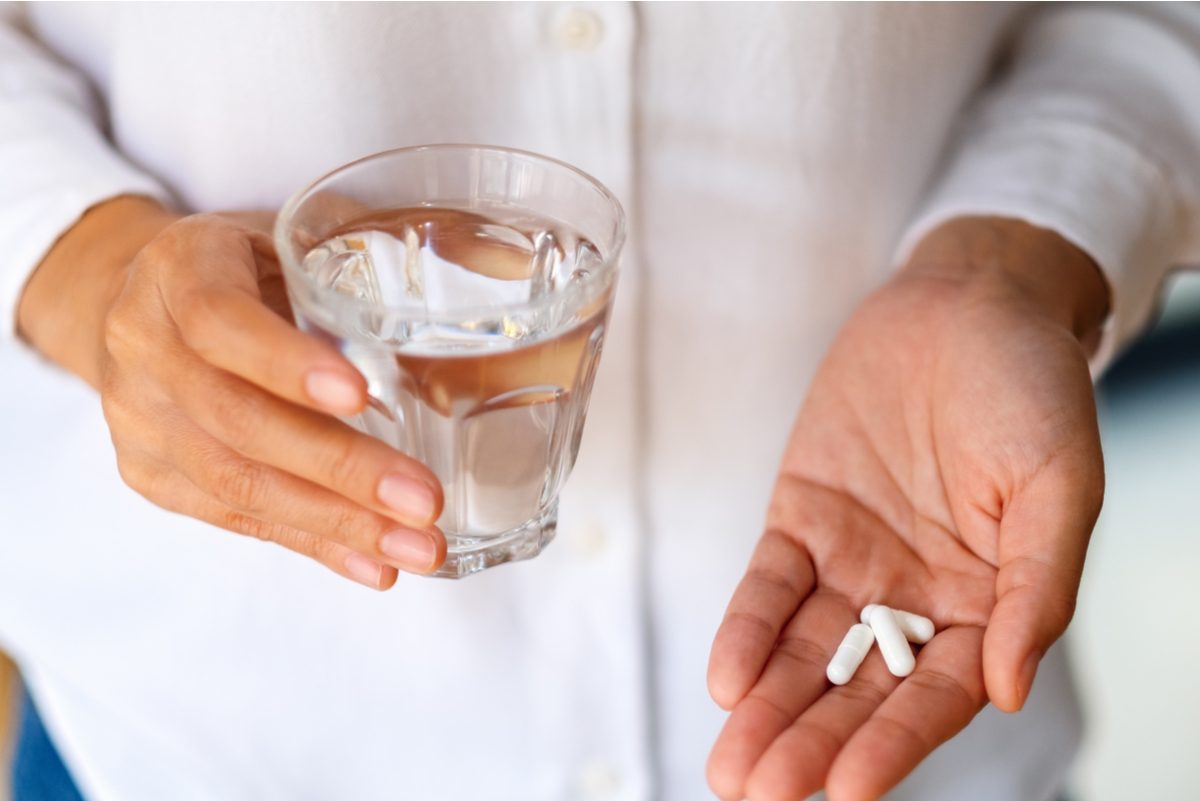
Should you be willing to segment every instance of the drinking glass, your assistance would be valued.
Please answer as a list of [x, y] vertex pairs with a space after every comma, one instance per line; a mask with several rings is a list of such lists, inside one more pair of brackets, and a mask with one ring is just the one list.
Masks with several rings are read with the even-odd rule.
[[448, 542], [448, 556], [437, 576], [462, 577], [498, 564], [535, 557], [555, 535], [559, 492], [575, 461], [611, 305], [625, 229], [623, 210], [613, 194], [591, 177], [564, 163], [531, 153], [489, 146], [438, 145], [387, 151], [352, 162], [320, 178], [290, 198], [276, 221], [275, 240], [297, 326], [336, 345], [367, 379], [370, 399], [365, 412], [346, 421], [429, 466], [443, 484], [446, 504], [438, 523]]

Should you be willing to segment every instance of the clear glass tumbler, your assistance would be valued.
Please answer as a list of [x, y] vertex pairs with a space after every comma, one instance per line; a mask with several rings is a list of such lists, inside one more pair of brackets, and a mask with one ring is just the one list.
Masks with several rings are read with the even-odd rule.
[[574, 463], [615, 286], [617, 264], [624, 238], [624, 214], [616, 198], [597, 181], [569, 165], [531, 153], [487, 146], [439, 145], [389, 151], [361, 159], [329, 173], [291, 197], [276, 220], [275, 239], [297, 326], [336, 345], [367, 378], [371, 400], [366, 411], [348, 422], [429, 466], [444, 484], [446, 503], [438, 523], [448, 539], [448, 557], [438, 576], [461, 577], [501, 563], [535, 557], [554, 536], [559, 492]]

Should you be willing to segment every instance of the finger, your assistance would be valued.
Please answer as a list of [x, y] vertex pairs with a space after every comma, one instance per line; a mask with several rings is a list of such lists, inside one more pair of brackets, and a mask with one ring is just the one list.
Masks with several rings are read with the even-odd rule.
[[741, 700], [758, 679], [779, 638], [781, 630], [811, 591], [814, 583], [814, 570], [807, 551], [790, 536], [778, 529], [770, 529], [762, 537], [755, 550], [746, 573], [735, 591], [713, 643], [708, 669], [709, 692], [718, 705], [728, 710]]
[[737, 703], [714, 745], [707, 767], [707, 777], [710, 786], [721, 799], [739, 799], [743, 797], [746, 781], [752, 769], [776, 737], [795, 721], [829, 687], [825, 673], [829, 660], [848, 627], [854, 622], [854, 613], [844, 599], [818, 592], [808, 597], [781, 634], [761, 676], [747, 694]]
[[[191, 378], [173, 382], [175, 403], [205, 432], [252, 461], [261, 462], [330, 489], [348, 499], [415, 529], [431, 529], [440, 513], [443, 501], [440, 483], [428, 468], [376, 439], [361, 433], [333, 418], [283, 401], [232, 375], [215, 369], [197, 370], [196, 364], [177, 367]], [[203, 392], [194, 391], [196, 386], [204, 387]]]
[[365, 379], [331, 344], [301, 332], [262, 302], [258, 279], [259, 265], [264, 258], [262, 236], [217, 217], [187, 218], [172, 229], [173, 239], [156, 247], [174, 249], [160, 258], [176, 260], [179, 252], [187, 252], [189, 263], [164, 269], [160, 283], [163, 300], [185, 343], [206, 361], [280, 397], [328, 413], [345, 416], [361, 411], [367, 400]]
[[375, 561], [343, 545], [305, 531], [258, 519], [230, 507], [207, 495], [180, 473], [163, 464], [144, 458], [126, 456], [118, 461], [122, 476], [128, 485], [161, 508], [206, 522], [232, 532], [277, 544], [317, 561], [339, 575], [376, 590], [386, 590], [394, 585], [398, 576], [396, 568]]
[[875, 801], [907, 775], [938, 746], [963, 729], [983, 707], [987, 699], [981, 667], [982, 629], [968, 625], [943, 630], [921, 649], [914, 672], [899, 684], [871, 716], [850, 738], [833, 762], [826, 780], [825, 789], [829, 801]]
[[859, 727], [866, 722], [900, 682], [888, 670], [877, 648], [870, 651], [850, 682], [842, 686], [832, 686], [771, 743], [752, 770], [746, 782], [747, 797], [756, 801], [802, 801], [823, 787], [830, 767], [845, 744]]
[[446, 542], [440, 532], [399, 527], [390, 519], [356, 504], [329, 490], [264, 464], [253, 462], [222, 445], [198, 429], [176, 436], [171, 452], [172, 462], [199, 489], [227, 506], [253, 518], [316, 534], [343, 545], [370, 558], [371, 562], [389, 564], [409, 572], [427, 575], [445, 560]]
[[1072, 468], [1048, 468], [1016, 496], [1001, 519], [998, 571], [996, 581], [996, 602], [988, 623], [983, 649], [984, 669], [989, 697], [1003, 711], [1019, 711], [1028, 697], [1040, 659], [1065, 630], [1072, 618], [1090, 533], [1098, 515], [1103, 484], [1098, 452], [1095, 461]]

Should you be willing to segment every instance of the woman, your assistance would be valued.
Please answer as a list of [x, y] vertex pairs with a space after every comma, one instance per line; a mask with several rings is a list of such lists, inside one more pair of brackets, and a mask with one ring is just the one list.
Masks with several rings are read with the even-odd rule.
[[[797, 799], [824, 786], [835, 801], [880, 797], [989, 702], [1019, 719], [988, 711], [896, 788], [888, 798], [1039, 799], [1059, 792], [1079, 726], [1061, 660], [1049, 648], [1066, 626], [1103, 484], [1086, 358], [1097, 368], [1147, 321], [1164, 270], [1197, 255], [1196, 14], [1194, 8], [1028, 10], [1004, 6], [893, 6], [30, 6], [28, 35], [4, 30], [0, 213], [8, 304], [24, 343], [3, 350], [14, 458], [5, 462], [0, 637], [20, 662], [38, 709], [84, 798], [698, 799], [710, 785], [722, 798]], [[185, 216], [229, 209], [274, 209], [300, 184], [340, 162], [389, 147], [435, 141], [482, 141], [544, 152], [592, 172], [628, 204], [633, 231], [580, 460], [563, 498], [560, 541], [535, 561], [449, 584], [404, 576], [438, 561], [437, 491], [423, 467], [343, 431], [329, 416], [363, 403], [362, 385], [337, 355], [299, 336], [257, 300], [271, 261], [248, 218]], [[902, 683], [873, 655], [847, 689], [829, 690], [823, 665], [862, 604], [882, 599], [932, 616], [941, 630]], [[283, 544], [385, 594], [368, 593], [291, 554], [213, 531], [211, 523]]]

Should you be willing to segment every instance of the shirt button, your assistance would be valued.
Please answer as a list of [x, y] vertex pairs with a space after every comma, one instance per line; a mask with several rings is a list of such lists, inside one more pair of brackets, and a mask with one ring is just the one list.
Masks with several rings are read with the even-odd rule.
[[584, 798], [594, 801], [601, 801], [615, 796], [620, 787], [620, 779], [616, 770], [612, 765], [599, 761], [595, 761], [585, 766], [579, 775], [579, 787]]
[[603, 38], [603, 22], [594, 12], [574, 7], [559, 17], [554, 28], [554, 35], [558, 44], [565, 49], [584, 51], [593, 50]]
[[603, 527], [596, 523], [589, 523], [585, 522], [575, 528], [572, 534], [572, 541], [577, 551], [584, 557], [593, 558], [600, 556], [607, 547], [608, 539], [607, 533]]

